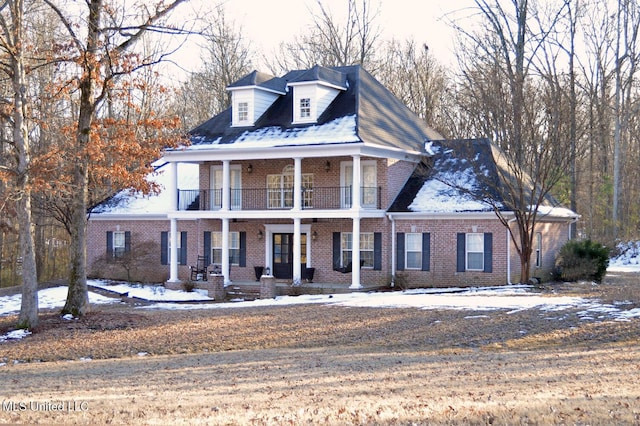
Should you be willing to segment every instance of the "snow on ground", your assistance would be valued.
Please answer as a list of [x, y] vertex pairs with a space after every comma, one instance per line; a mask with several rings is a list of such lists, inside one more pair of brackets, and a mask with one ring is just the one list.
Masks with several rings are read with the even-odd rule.
[[[316, 304], [349, 307], [388, 308], [449, 309], [475, 311], [505, 310], [512, 313], [522, 310], [533, 309], [549, 312], [558, 312], [574, 308], [582, 309], [577, 313], [583, 320], [610, 319], [618, 321], [627, 321], [632, 318], [640, 318], [640, 308], [624, 309], [624, 305], [632, 302], [624, 301], [612, 305], [593, 300], [576, 297], [545, 295], [536, 292], [529, 286], [509, 286], [485, 288], [470, 288], [420, 289], [403, 291], [290, 296], [282, 296], [272, 299], [223, 303], [205, 303], [213, 300], [202, 289], [191, 292], [168, 290], [161, 285], [138, 285], [127, 283], [113, 283], [101, 280], [88, 280], [88, 286], [110, 290], [116, 296], [141, 298], [155, 303], [137, 308], [142, 309], [222, 309], [267, 306], [283, 306], [301, 304]], [[610, 261], [608, 272], [640, 272], [640, 242], [618, 246], [619, 256]], [[67, 286], [39, 290], [39, 309], [61, 309], [64, 305], [67, 293]], [[20, 311], [21, 294], [0, 297], [0, 316], [16, 314]], [[120, 303], [120, 297], [108, 297], [89, 291], [89, 302], [94, 304]], [[31, 333], [24, 330], [16, 330], [0, 336], [0, 343], [12, 339], [20, 339]], [[480, 317], [471, 314], [470, 319]]]

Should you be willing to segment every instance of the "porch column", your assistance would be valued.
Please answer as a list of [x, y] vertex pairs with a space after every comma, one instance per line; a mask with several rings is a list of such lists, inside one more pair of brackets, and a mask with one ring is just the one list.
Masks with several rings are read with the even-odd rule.
[[301, 158], [297, 157], [294, 160], [294, 185], [293, 192], [294, 190], [293, 199], [293, 210], [302, 210], [302, 173]]
[[228, 211], [230, 208], [230, 160], [223, 160], [222, 181], [222, 205], [221, 207], [223, 211]]
[[358, 289], [362, 288], [360, 281], [360, 218], [356, 217], [353, 219], [352, 242], [352, 283], [349, 288], [352, 289]]
[[174, 283], [179, 282], [178, 275], [178, 240], [177, 223], [177, 219], [173, 218], [170, 221], [170, 275], [168, 281]]
[[[179, 282], [178, 273], [178, 244], [177, 219], [173, 218], [170, 221], [170, 245], [171, 249], [170, 256], [170, 270], [169, 281], [174, 283]], [[168, 186], [167, 190], [170, 196], [170, 210], [174, 211], [178, 210], [177, 168], [177, 163], [172, 161], [169, 165], [169, 173]]]
[[224, 277], [224, 282], [225, 286], [230, 284], [231, 282], [229, 278], [230, 276], [230, 267], [229, 256], [230, 252], [229, 247], [229, 219], [225, 217], [222, 220], [222, 273]]
[[293, 285], [300, 285], [302, 281], [301, 266], [301, 218], [295, 218], [294, 221], [293, 244]]
[[362, 187], [361, 178], [361, 163], [359, 155], [352, 155], [353, 163], [352, 196], [352, 209], [359, 210], [361, 207], [361, 185]]

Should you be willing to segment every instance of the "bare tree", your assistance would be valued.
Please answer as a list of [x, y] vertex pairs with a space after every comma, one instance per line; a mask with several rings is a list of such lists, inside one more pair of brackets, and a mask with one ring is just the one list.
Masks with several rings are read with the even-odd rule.
[[372, 10], [369, 0], [347, 0], [347, 16], [341, 24], [335, 17], [331, 11], [321, 1], [317, 0], [318, 10], [313, 13], [313, 22], [310, 28], [298, 37], [296, 41], [282, 44], [278, 53], [272, 56], [276, 59], [265, 59], [272, 73], [278, 75], [289, 70], [299, 68], [310, 68], [315, 65], [332, 66], [343, 66], [359, 64], [375, 75], [378, 66], [375, 51], [381, 32], [375, 22], [379, 12]]
[[488, 27], [483, 34], [467, 34], [469, 43], [461, 52], [459, 60], [462, 65], [461, 109], [475, 118], [469, 121], [479, 133], [494, 140], [502, 150], [498, 160], [501, 185], [498, 189], [507, 210], [514, 215], [515, 225], [511, 225], [509, 216], [505, 214], [499, 205], [494, 205], [498, 217], [509, 230], [521, 264], [521, 282], [527, 282], [529, 278], [534, 235], [540, 207], [549, 201], [551, 191], [567, 173], [569, 155], [563, 155], [565, 136], [558, 101], [557, 87], [546, 80], [533, 75], [532, 66], [534, 55], [545, 42], [549, 28], [540, 28], [533, 34], [530, 30], [530, 2], [526, 0], [511, 0], [509, 10], [500, 1], [476, 0], [476, 4]]
[[224, 110], [230, 106], [230, 94], [225, 88], [251, 71], [252, 64], [251, 60], [252, 52], [248, 42], [243, 37], [242, 28], [227, 20], [222, 6], [217, 6], [211, 17], [205, 17], [207, 24], [202, 33], [204, 50], [201, 69], [191, 74], [188, 80], [180, 85], [176, 98], [173, 103], [178, 115], [182, 118], [183, 128], [187, 130]]

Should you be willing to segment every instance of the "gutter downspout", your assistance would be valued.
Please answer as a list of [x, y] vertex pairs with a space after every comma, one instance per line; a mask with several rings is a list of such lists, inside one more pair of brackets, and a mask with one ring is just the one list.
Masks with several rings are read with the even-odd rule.
[[515, 217], [507, 221], [508, 226], [507, 227], [506, 233], [507, 255], [507, 284], [510, 285], [514, 285], [511, 281], [511, 252], [510, 248], [511, 244], [510, 231], [510, 224], [515, 221], [517, 221]]
[[390, 287], [393, 288], [395, 287], [396, 263], [396, 227], [395, 220], [392, 215], [388, 215], [391, 221], [392, 227], [392, 239], [391, 262], [391, 278]]

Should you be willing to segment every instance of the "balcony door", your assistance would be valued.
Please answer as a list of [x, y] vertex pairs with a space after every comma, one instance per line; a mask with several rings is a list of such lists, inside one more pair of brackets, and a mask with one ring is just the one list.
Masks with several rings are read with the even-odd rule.
[[[272, 243], [273, 274], [276, 279], [293, 279], [293, 233], [274, 233]], [[303, 266], [302, 271], [307, 262], [307, 233], [301, 233], [301, 263]]]
[[[242, 196], [241, 169], [241, 165], [230, 165], [230, 174], [229, 178], [230, 186], [230, 208], [233, 210], [240, 210], [242, 203]], [[212, 210], [219, 209], [222, 207], [222, 196], [223, 170], [222, 166], [212, 166], [210, 176], [211, 180], [210, 184], [211, 192], [210, 197]]]
[[[293, 192], [294, 188], [294, 166], [288, 165], [283, 169], [281, 174], [272, 174], [267, 176], [267, 203], [269, 209], [289, 209], [293, 207], [293, 202], [294, 196]], [[302, 183], [303, 195], [302, 204], [304, 208], [308, 208], [312, 207], [313, 186], [313, 174], [302, 174]]]

